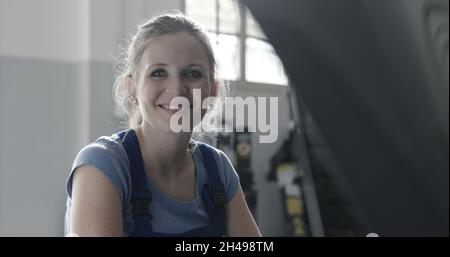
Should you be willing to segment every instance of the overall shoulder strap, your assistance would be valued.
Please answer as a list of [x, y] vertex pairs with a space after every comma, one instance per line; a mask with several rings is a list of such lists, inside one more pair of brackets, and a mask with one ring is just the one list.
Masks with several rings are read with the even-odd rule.
[[134, 236], [142, 236], [147, 235], [153, 231], [152, 227], [150, 222], [152, 218], [149, 207], [151, 200], [151, 193], [147, 186], [146, 176], [138, 141], [134, 129], [129, 129], [129, 130], [121, 132], [118, 135], [127, 154], [130, 166], [129, 168], [132, 181], [132, 194], [131, 196], [132, 212], [135, 224]]
[[202, 155], [206, 172], [206, 176], [207, 181], [204, 186], [202, 190], [202, 197], [205, 202], [206, 207], [210, 217], [215, 224], [221, 226], [221, 227], [225, 226], [226, 221], [225, 212], [225, 187], [221, 180], [218, 167], [215, 159], [212, 152], [214, 150], [205, 144], [201, 143], [197, 146]]

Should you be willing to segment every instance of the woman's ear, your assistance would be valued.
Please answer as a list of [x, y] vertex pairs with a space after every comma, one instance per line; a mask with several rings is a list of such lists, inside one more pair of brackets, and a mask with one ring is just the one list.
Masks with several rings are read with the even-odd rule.
[[124, 78], [124, 83], [125, 91], [128, 96], [133, 96], [135, 93], [135, 88], [133, 82], [132, 75], [130, 74], [126, 74]]
[[214, 80], [213, 84], [212, 82], [211, 94], [209, 95], [216, 97], [217, 97], [219, 88], [219, 82], [218, 80]]
[[124, 85], [126, 93], [128, 100], [132, 105], [137, 106], [139, 103], [135, 94], [136, 94], [136, 91], [134, 81], [131, 74], [127, 74], [124, 78]]

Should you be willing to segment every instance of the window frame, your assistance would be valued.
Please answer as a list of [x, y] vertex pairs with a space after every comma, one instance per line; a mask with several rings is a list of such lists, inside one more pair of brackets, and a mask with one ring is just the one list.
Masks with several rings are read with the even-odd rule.
[[[207, 30], [208, 32], [213, 33], [217, 35], [221, 34], [235, 36], [238, 38], [239, 46], [238, 44], [239, 52], [239, 71], [237, 75], [238, 79], [236, 80], [225, 80], [240, 87], [253, 88], [266, 88], [270, 91], [274, 91], [274, 87], [285, 87], [291, 85], [288, 76], [287, 78], [287, 84], [276, 83], [254, 82], [248, 81], [246, 78], [246, 39], [251, 38], [259, 40], [264, 41], [270, 45], [272, 45], [267, 38], [258, 37], [258, 36], [247, 35], [247, 10], [250, 12], [244, 4], [240, 0], [236, 0], [238, 6], [239, 16], [239, 29], [238, 33], [234, 33], [224, 32], [220, 31], [220, 19], [219, 15], [220, 11], [220, 0], [213, 0], [215, 3], [215, 9], [216, 29], [215, 31]], [[186, 13], [186, 0], [182, 0], [182, 12]]]

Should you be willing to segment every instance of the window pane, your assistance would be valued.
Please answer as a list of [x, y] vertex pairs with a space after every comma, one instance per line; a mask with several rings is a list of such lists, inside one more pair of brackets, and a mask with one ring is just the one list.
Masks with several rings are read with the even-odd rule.
[[246, 68], [246, 72], [245, 77], [247, 81], [274, 84], [287, 85], [288, 81], [282, 64], [279, 58], [276, 54], [272, 46], [268, 43], [266, 41], [252, 38], [246, 38], [246, 54], [245, 58]]
[[214, 51], [218, 68], [217, 71], [218, 71], [217, 76], [219, 78], [229, 80], [237, 80], [239, 72], [239, 42], [236, 36], [221, 34], [217, 35], [213, 33], [207, 33]]
[[262, 31], [260, 26], [255, 19], [247, 7], [246, 10], [246, 27], [247, 35], [253, 37], [255, 37], [263, 39], [267, 39], [263, 31]]
[[203, 29], [211, 31], [216, 31], [216, 1], [212, 0], [186, 0], [185, 4], [186, 10], [186, 14], [199, 24]]
[[234, 34], [238, 34], [239, 32], [239, 9], [238, 2], [235, 0], [220, 0], [218, 1], [219, 7], [219, 15], [220, 19], [219, 24], [219, 32], [226, 33]]

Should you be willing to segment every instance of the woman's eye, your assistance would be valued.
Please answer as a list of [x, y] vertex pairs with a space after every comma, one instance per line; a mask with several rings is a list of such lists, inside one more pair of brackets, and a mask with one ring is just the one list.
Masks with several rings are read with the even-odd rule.
[[156, 70], [151, 73], [151, 77], [162, 77], [167, 75], [166, 71], [162, 70]]
[[202, 73], [199, 71], [194, 70], [190, 70], [186, 72], [186, 76], [189, 78], [200, 78], [202, 77]]

